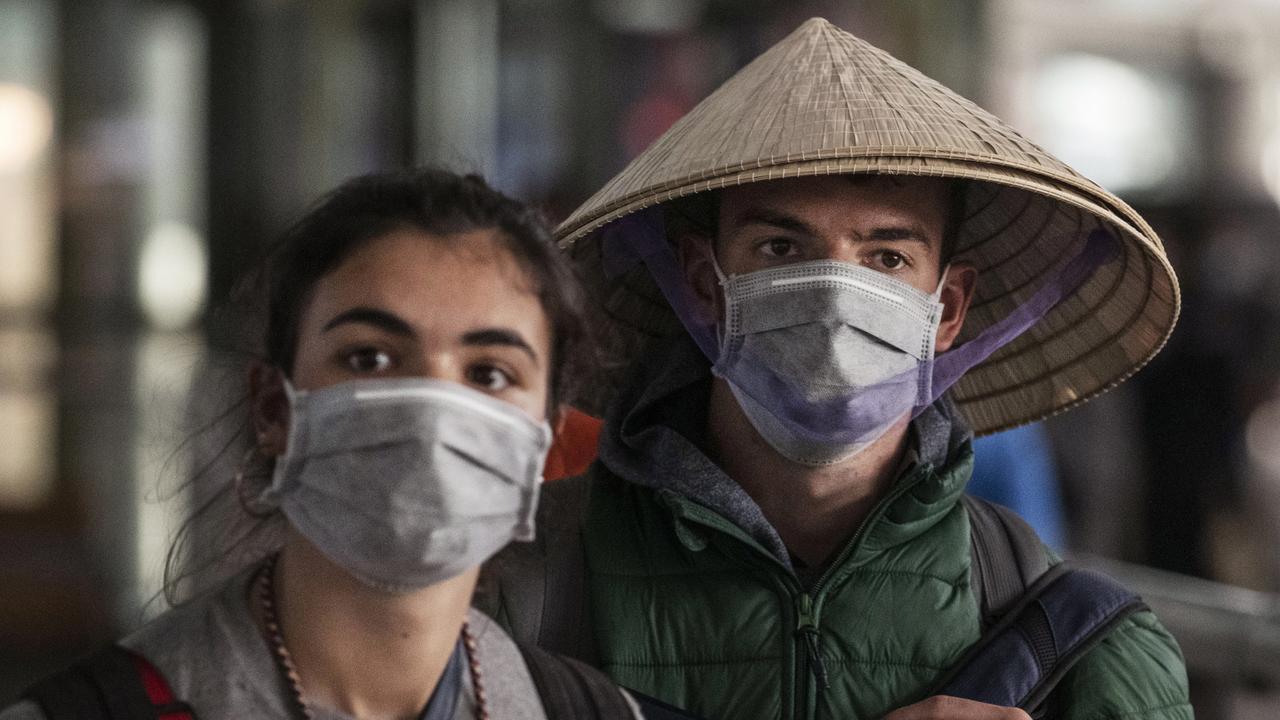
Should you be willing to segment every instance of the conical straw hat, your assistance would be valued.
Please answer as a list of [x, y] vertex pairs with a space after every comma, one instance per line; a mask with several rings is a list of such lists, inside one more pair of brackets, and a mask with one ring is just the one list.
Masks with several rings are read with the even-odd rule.
[[[1037, 147], [992, 115], [882, 51], [820, 19], [811, 19], [740, 71], [687, 114], [561, 224], [556, 233], [578, 263], [591, 292], [612, 326], [615, 353], [630, 355], [647, 339], [683, 330], [643, 267], [615, 279], [604, 272], [598, 231], [615, 220], [659, 203], [704, 191], [751, 182], [808, 175], [870, 173], [953, 177], [973, 180], [953, 259], [972, 263], [980, 271], [976, 294], [960, 340], [971, 338], [1024, 302], [1043, 282], [1080, 252], [1089, 233], [1103, 227], [1120, 241], [1120, 253], [1029, 330], [969, 371], [953, 388], [953, 397], [978, 433], [992, 432], [1043, 418], [1080, 403], [1126, 379], [1159, 352], [1175, 324], [1181, 300], [1177, 281], [1158, 237], [1130, 206]], [[607, 384], [601, 396], [587, 401], [597, 410], [613, 388]]]

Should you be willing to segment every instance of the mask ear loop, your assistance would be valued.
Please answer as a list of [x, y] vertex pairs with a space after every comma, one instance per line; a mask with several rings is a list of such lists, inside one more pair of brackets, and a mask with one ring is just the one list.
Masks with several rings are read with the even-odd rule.
[[725, 274], [720, 266], [713, 246], [710, 253], [711, 264], [716, 275], [720, 286], [724, 287], [731, 279]]
[[250, 495], [246, 489], [246, 479], [248, 466], [255, 456], [260, 454], [260, 447], [255, 444], [246, 450], [236, 468], [233, 478], [233, 491], [240, 506], [245, 513], [256, 518], [264, 518], [273, 514], [274, 506], [263, 499], [262, 492], [256, 493], [256, 497]]
[[941, 300], [941, 295], [946, 283], [950, 267], [950, 262], [943, 267], [938, 285], [930, 296], [934, 304], [934, 310], [929, 331], [923, 340], [926, 346], [922, 348], [922, 355], [930, 358], [918, 364], [916, 407], [931, 402], [932, 394], [933, 366], [934, 351], [937, 340], [937, 333], [945, 307]]
[[715, 319], [717, 326], [724, 325], [718, 328], [720, 355], [716, 364], [724, 359], [724, 354], [730, 343], [731, 329], [729, 320], [730, 310], [730, 299], [728, 286], [732, 279], [724, 273], [718, 262], [713, 242], [712, 240], [710, 252], [710, 261], [717, 278], [723, 303], [725, 316], [722, 323], [720, 318]]
[[945, 286], [950, 267], [950, 262], [942, 270], [939, 282], [934, 292], [932, 293], [931, 298], [935, 301], [940, 301], [942, 291]]
[[[276, 457], [269, 481], [253, 500], [253, 504], [269, 511], [279, 506], [281, 495], [284, 471], [288, 459], [298, 440], [295, 431], [298, 419], [297, 404], [299, 396], [305, 394], [295, 389], [289, 378], [282, 373], [282, 387], [286, 396], [289, 413], [289, 427], [286, 433], [286, 446], [283, 453]], [[240, 502], [250, 514], [254, 514], [244, 502], [243, 495]], [[250, 450], [259, 450], [256, 446]]]

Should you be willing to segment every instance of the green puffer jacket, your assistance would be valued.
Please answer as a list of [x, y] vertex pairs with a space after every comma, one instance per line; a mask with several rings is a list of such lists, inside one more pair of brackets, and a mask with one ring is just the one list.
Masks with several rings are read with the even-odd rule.
[[[803, 588], [792, 572], [724, 518], [683, 497], [630, 484], [596, 467], [584, 531], [592, 618], [600, 667], [622, 684], [709, 718], [876, 718], [919, 699], [979, 636], [978, 607], [969, 586], [970, 554], [968, 515], [957, 501], [972, 464], [968, 455], [941, 471], [923, 464], [904, 476], [810, 590]], [[1053, 697], [1054, 715], [1075, 720], [1191, 719], [1182, 658], [1175, 643], [1148, 611], [1127, 620], [1072, 670]], [[820, 651], [830, 686], [819, 692], [811, 641]]]
[[[913, 422], [913, 456], [889, 491], [818, 578], [803, 584], [775, 532], [746, 494], [700, 451], [696, 438], [705, 418], [707, 375], [704, 364], [652, 363], [651, 377], [641, 378], [606, 424], [598, 460], [585, 479], [552, 483], [545, 489], [537, 542], [511, 545], [485, 569], [480, 605], [511, 628], [513, 636], [593, 661], [623, 685], [714, 720], [801, 718], [873, 719], [920, 699], [979, 637], [979, 608], [970, 587], [970, 520], [960, 500], [972, 466], [970, 435], [948, 404], [940, 403]], [[1174, 640], [1148, 611], [1125, 620], [1070, 671], [1049, 701], [1053, 716], [1072, 720], [1188, 720], [1192, 717], [1182, 656]]]

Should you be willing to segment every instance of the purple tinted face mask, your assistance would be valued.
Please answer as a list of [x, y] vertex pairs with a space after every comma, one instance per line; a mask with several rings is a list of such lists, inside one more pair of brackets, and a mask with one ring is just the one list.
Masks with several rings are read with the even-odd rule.
[[[921, 371], [932, 358], [937, 331], [944, 307], [938, 300], [943, 283], [930, 295], [883, 273], [842, 262], [825, 260], [792, 264], [726, 278], [716, 266], [725, 300], [725, 317], [720, 326], [719, 353], [711, 372], [726, 380], [741, 408], [761, 436], [780, 454], [796, 463], [817, 466], [840, 462], [863, 449], [930, 395], [930, 374]], [[819, 407], [834, 403], [844, 403], [887, 380], [900, 378], [879, 422], [855, 443], [825, 434], [809, 433], [794, 415], [794, 407]], [[775, 378], [782, 380], [794, 402], [766, 405], [755, 397]]]
[[711, 316], [694, 295], [664, 234], [660, 206], [628, 216], [606, 227], [601, 238], [606, 272], [617, 277], [642, 261], [678, 317], [713, 366], [713, 372], [727, 382], [756, 430], [783, 456], [806, 465], [834, 464], [859, 452], [904, 417], [914, 417], [939, 398], [964, 373], [1027, 330], [1116, 253], [1116, 242], [1106, 231], [1094, 231], [1082, 251], [1053, 274], [1023, 304], [967, 342], [935, 358], [933, 348], [942, 308], [937, 291], [929, 295], [879, 272], [835, 261], [806, 262], [722, 279], [727, 310], [723, 322]]

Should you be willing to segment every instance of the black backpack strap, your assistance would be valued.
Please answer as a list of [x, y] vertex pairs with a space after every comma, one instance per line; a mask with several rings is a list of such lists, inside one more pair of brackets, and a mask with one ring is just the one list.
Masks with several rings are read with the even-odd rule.
[[965, 493], [961, 500], [968, 514], [971, 527], [971, 585], [981, 610], [983, 630], [988, 629], [998, 621], [1050, 567], [1049, 558], [1034, 530], [1019, 516], [1010, 509]]
[[1073, 665], [1107, 635], [1121, 621], [1146, 607], [1137, 596], [1112, 579], [1094, 571], [1072, 568], [1063, 562], [1043, 575], [999, 622], [990, 629], [931, 693], [950, 695], [1008, 707], [1021, 707], [1036, 717], [1052, 690]]
[[615, 683], [600, 671], [574, 659], [556, 655], [529, 644], [519, 644], [520, 650], [549, 720], [557, 720], [562, 718], [590, 720], [598, 718], [608, 720], [634, 717], [633, 709]]
[[595, 661], [595, 647], [588, 597], [586, 564], [581, 529], [589, 500], [589, 475], [555, 480], [543, 488], [537, 514], [537, 537], [530, 543], [511, 543], [483, 566], [472, 605], [499, 621], [519, 644], [535, 644], [557, 653], [591, 663]]
[[142, 683], [132, 653], [117, 645], [112, 645], [35, 684], [24, 693], [23, 697], [38, 704], [48, 720], [156, 720], [158, 715]]
[[590, 475], [553, 481], [559, 485], [554, 493], [558, 502], [557, 507], [547, 507], [548, 514], [540, 529], [544, 527], [545, 559], [544, 596], [538, 636], [538, 646], [589, 663], [597, 659], [588, 598], [586, 559], [581, 532], [590, 497]]

